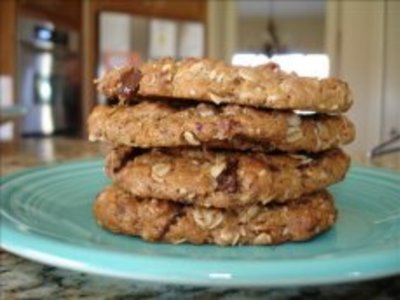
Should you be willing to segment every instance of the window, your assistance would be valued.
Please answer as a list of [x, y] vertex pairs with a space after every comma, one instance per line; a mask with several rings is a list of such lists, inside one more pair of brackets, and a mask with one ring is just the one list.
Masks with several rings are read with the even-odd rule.
[[235, 54], [232, 59], [232, 65], [255, 66], [266, 63], [270, 62], [274, 62], [280, 65], [282, 70], [289, 72], [294, 72], [301, 76], [327, 77], [329, 74], [329, 59], [327, 55], [323, 54], [282, 54], [274, 55], [270, 58], [263, 54], [241, 54]]

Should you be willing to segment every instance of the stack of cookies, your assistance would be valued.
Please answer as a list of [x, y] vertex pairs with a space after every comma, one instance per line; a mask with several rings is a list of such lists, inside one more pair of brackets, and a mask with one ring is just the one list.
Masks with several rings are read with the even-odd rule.
[[353, 101], [347, 84], [335, 78], [322, 79], [301, 77], [283, 72], [276, 64], [268, 64], [257, 67], [240, 67], [227, 65], [223, 62], [209, 59], [186, 59], [179, 61], [167, 58], [146, 63], [139, 68], [128, 66], [112, 70], [97, 81], [98, 90], [109, 99], [109, 104], [96, 106], [88, 120], [90, 140], [106, 142], [112, 146], [105, 163], [106, 173], [114, 182], [99, 194], [94, 203], [94, 215], [100, 226], [117, 233], [139, 236], [146, 240], [173, 243], [216, 244], [220, 245], [269, 244], [307, 240], [330, 228], [336, 222], [337, 214], [333, 199], [326, 188], [344, 178], [349, 166], [349, 158], [338, 146], [352, 142], [355, 134], [354, 125], [341, 113], [348, 110]]

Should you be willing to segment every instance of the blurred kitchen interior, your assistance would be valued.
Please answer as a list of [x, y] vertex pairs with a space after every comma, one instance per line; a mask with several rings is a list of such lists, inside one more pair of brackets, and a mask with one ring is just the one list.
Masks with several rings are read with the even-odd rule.
[[338, 76], [349, 82], [354, 92], [355, 104], [349, 114], [357, 125], [357, 141], [350, 147], [350, 151], [363, 153], [400, 131], [400, 9], [400, 1], [376, 1], [362, 0], [337, 1], [315, 0], [308, 1], [270, 0], [266, 1], [138, 0], [0, 0], [0, 70], [1, 146], [7, 148], [17, 147], [21, 139], [54, 136], [85, 138], [85, 121], [91, 109], [96, 103], [105, 101], [95, 91], [93, 79], [111, 68], [126, 63], [139, 64], [148, 59], [166, 56], [180, 57], [195, 56], [207, 56], [242, 65], [254, 65], [272, 60], [279, 62], [284, 69], [304, 75], [319, 76]]

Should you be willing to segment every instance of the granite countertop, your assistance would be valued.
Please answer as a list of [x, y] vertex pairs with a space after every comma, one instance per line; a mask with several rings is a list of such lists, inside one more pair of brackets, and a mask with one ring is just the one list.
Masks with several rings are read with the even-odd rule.
[[[87, 274], [47, 266], [16, 256], [4, 251], [0, 250], [0, 299], [61, 299], [65, 298], [106, 299], [213, 299], [221, 298], [228, 299], [311, 299], [400, 299], [400, 276], [391, 277], [382, 279], [356, 283], [324, 286], [319, 287], [251, 289], [209, 288], [142, 283]], [[104, 147], [81, 140], [62, 138], [47, 138], [43, 139], [31, 139], [23, 140], [15, 152], [1, 154], [0, 171], [2, 176], [27, 167], [69, 160], [93, 157], [102, 155], [105, 151]], [[354, 160], [358, 163], [383, 167], [400, 170], [400, 153], [381, 157], [371, 162], [365, 155], [354, 155]]]

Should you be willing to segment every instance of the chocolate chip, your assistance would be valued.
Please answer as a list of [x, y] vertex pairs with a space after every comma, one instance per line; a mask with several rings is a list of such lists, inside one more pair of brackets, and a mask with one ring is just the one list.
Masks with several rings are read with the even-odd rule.
[[124, 148], [126, 147], [119, 149], [115, 149], [115, 152], [117, 157], [115, 160], [111, 157], [111, 166], [110, 166], [113, 173], [114, 174], [115, 174], [122, 170], [130, 160], [132, 160], [137, 154], [138, 156], [137, 150], [136, 152], [134, 148]]
[[280, 170], [281, 169], [277, 166], [273, 164], [267, 164], [268, 169], [272, 172], [279, 172]]
[[139, 88], [139, 84], [142, 77], [142, 73], [138, 69], [134, 68], [132, 72], [123, 73], [121, 76], [121, 82], [122, 86], [121, 86], [119, 98], [122, 100], [128, 100], [132, 98], [136, 95]]
[[223, 172], [216, 178], [218, 185], [216, 190], [225, 191], [229, 193], [234, 193], [238, 190], [239, 184], [238, 186], [237, 172], [236, 172], [238, 168], [238, 160], [235, 158], [229, 158], [227, 161], [227, 165]]

